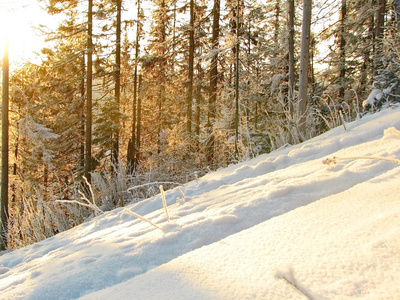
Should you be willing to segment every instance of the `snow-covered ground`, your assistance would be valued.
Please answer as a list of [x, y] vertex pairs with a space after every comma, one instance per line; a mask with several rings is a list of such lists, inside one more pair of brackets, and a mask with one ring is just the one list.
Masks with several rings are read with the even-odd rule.
[[[304, 143], [261, 156], [255, 159], [211, 173], [180, 188], [184, 198], [177, 188], [166, 192], [170, 222], [167, 218], [160, 195], [133, 205], [106, 213], [73, 229], [31, 246], [0, 256], [0, 299], [7, 299], [281, 299], [400, 299], [400, 141], [400, 107], [385, 110], [347, 125], [347, 130], [339, 127]], [[130, 212], [139, 214], [154, 223], [158, 228], [134, 216]]]

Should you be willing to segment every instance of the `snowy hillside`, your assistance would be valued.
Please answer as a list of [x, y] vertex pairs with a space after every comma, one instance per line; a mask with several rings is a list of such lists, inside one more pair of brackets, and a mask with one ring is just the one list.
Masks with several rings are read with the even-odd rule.
[[[347, 125], [347, 131], [339, 127], [302, 144], [277, 151], [205, 176], [180, 188], [184, 196], [176, 189], [166, 192], [170, 222], [167, 220], [161, 196], [103, 214], [95, 219], [40, 243], [0, 256], [0, 299], [181, 299], [308, 299], [400, 299], [400, 143], [400, 107], [368, 116]], [[140, 214], [155, 224], [158, 228], [133, 216], [130, 212]]]

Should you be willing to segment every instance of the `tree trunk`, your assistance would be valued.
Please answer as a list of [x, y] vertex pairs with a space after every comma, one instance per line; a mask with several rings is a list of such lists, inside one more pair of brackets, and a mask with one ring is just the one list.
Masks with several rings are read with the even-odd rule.
[[207, 152], [206, 156], [208, 165], [212, 167], [214, 163], [214, 150], [215, 138], [213, 132], [213, 127], [215, 122], [216, 112], [217, 91], [218, 79], [218, 59], [219, 37], [219, 30], [220, 8], [220, 0], [214, 0], [213, 13], [212, 37], [211, 41], [212, 47], [212, 53], [210, 75], [210, 85], [208, 109], [208, 123], [207, 125], [208, 129]]
[[188, 80], [188, 84], [187, 107], [187, 133], [191, 134], [192, 116], [193, 91], [193, 86], [194, 64], [194, 52], [195, 48], [194, 41], [194, 20], [195, 16], [194, 11], [194, 0], [190, 0], [190, 28], [189, 35], [190, 33], [189, 40], [189, 61]]
[[375, 43], [374, 64], [374, 76], [379, 74], [380, 70], [384, 68], [383, 64], [382, 45], [382, 41], [384, 37], [385, 13], [386, 15], [386, 0], [378, 0], [378, 6], [376, 11], [375, 20], [375, 40], [374, 45]]
[[288, 142], [292, 144], [294, 139], [292, 135], [292, 122], [294, 115], [293, 103], [294, 103], [295, 78], [295, 61], [294, 42], [294, 38], [295, 32], [294, 28], [295, 24], [294, 23], [295, 9], [294, 0], [288, 0], [288, 33], [289, 31], [288, 40], [288, 99], [289, 123], [289, 129], [290, 133]]
[[128, 158], [127, 156], [128, 164], [128, 170], [132, 171], [136, 169], [138, 161], [136, 160], [138, 148], [137, 147], [137, 142], [138, 138], [135, 136], [136, 132], [137, 112], [136, 108], [137, 104], [138, 69], [139, 58], [139, 50], [140, 28], [139, 24], [140, 20], [139, 18], [140, 14], [140, 0], [137, 3], [137, 14], [136, 33], [135, 56], [134, 80], [133, 92], [132, 115], [132, 130], [130, 144], [130, 151], [128, 151]]
[[236, 29], [236, 34], [235, 57], [235, 63], [234, 67], [235, 75], [235, 159], [238, 160], [239, 158], [238, 139], [239, 141], [239, 117], [240, 119], [239, 112], [240, 107], [239, 104], [239, 82], [240, 68], [239, 64], [240, 44], [240, 38], [239, 40], [240, 32], [240, 0], [237, 0], [236, 15], [236, 20], [234, 20]]
[[136, 160], [137, 164], [139, 163], [140, 159], [140, 146], [141, 128], [141, 117], [142, 101], [141, 103], [142, 96], [142, 92], [141, 94], [142, 88], [142, 76], [140, 73], [139, 78], [139, 91], [137, 107], [137, 122], [136, 145]]
[[85, 144], [85, 176], [90, 183], [91, 177], [90, 173], [92, 169], [92, 113], [92, 65], [93, 45], [92, 34], [93, 0], [88, 0], [88, 17], [87, 40], [87, 81], [86, 86], [87, 90], [86, 97], [86, 121]]
[[81, 134], [80, 157], [79, 162], [79, 172], [80, 172], [84, 171], [85, 161], [85, 145], [83, 139], [84, 141], [85, 131], [85, 71], [86, 73], [85, 66], [86, 62], [85, 61], [85, 55], [83, 52], [81, 64], [82, 63], [81, 67], [82, 75], [80, 87], [81, 101], [81, 105], [80, 112], [81, 116], [80, 120], [81, 124], [80, 128]]
[[342, 0], [341, 12], [340, 17], [341, 21], [340, 38], [340, 64], [339, 66], [340, 72], [339, 76], [340, 78], [339, 97], [342, 102], [344, 100], [345, 92], [345, 87], [346, 65], [346, 55], [345, 48], [346, 50], [345, 30], [347, 9], [346, 4], [346, 0]]
[[[116, 107], [119, 111], [120, 101], [120, 91], [121, 69], [121, 12], [122, 0], [116, 0], [117, 7], [116, 28], [116, 46], [115, 69], [115, 97]], [[117, 131], [115, 132], [111, 162], [112, 162], [114, 170], [116, 169], [118, 163], [119, 155], [119, 134], [120, 136], [119, 130], [117, 125]], [[116, 122], [119, 123], [119, 119], [117, 119]]]
[[[160, 56], [161, 57], [159, 73], [159, 92], [158, 115], [158, 119], [159, 123], [158, 132], [158, 147], [157, 151], [159, 155], [162, 151], [162, 139], [164, 127], [164, 114], [163, 110], [165, 102], [166, 96], [166, 63], [167, 65], [166, 56], [167, 51], [165, 46], [167, 34], [167, 25], [163, 15], [160, 27], [160, 43], [162, 44]], [[163, 0], [160, 7], [163, 14], [166, 14], [167, 6], [164, 0]]]
[[310, 48], [311, 34], [310, 30], [311, 24], [311, 18], [312, 0], [304, 0], [303, 14], [302, 31], [301, 53], [300, 64], [299, 89], [298, 117], [298, 124], [299, 132], [301, 139], [305, 138], [306, 132], [307, 107], [308, 99], [308, 76], [310, 61], [310, 54], [309, 56]]
[[9, 215], [8, 210], [8, 196], [9, 174], [8, 168], [9, 162], [9, 157], [8, 153], [9, 149], [9, 69], [8, 46], [8, 40], [6, 40], [4, 45], [3, 60], [3, 67], [2, 65], [3, 73], [2, 96], [2, 146], [1, 153], [2, 151], [1, 174], [1, 197], [0, 214], [1, 218], [0, 235], [0, 250], [5, 250], [7, 247], [7, 243], [8, 219]]

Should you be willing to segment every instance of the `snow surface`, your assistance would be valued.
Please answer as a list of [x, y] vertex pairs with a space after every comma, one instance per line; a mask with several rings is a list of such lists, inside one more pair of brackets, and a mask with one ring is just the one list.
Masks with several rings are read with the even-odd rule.
[[[261, 156], [255, 159], [214, 172], [181, 187], [184, 198], [177, 188], [165, 193], [170, 220], [168, 224], [161, 195], [127, 207], [117, 209], [39, 243], [0, 256], [0, 299], [264, 299], [400, 299], [400, 167], [398, 162], [370, 158], [400, 159], [400, 107], [367, 116], [346, 126], [347, 131], [339, 127], [304, 143]], [[130, 212], [139, 214], [160, 228], [133, 216]]]

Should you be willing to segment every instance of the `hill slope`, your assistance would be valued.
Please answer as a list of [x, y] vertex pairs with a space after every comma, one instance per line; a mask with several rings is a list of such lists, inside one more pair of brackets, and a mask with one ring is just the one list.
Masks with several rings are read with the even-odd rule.
[[[316, 299], [343, 299], [359, 297], [363, 299], [400, 299], [400, 243], [398, 237], [400, 230], [400, 168], [398, 163], [369, 157], [400, 159], [400, 108], [384, 110], [347, 125], [347, 131], [339, 127], [302, 144], [278, 151], [207, 175], [182, 187], [184, 200], [177, 189], [166, 192], [170, 222], [168, 222], [159, 196], [105, 214], [66, 232], [31, 246], [0, 256], [0, 293], [4, 299], [152, 299], [299, 299], [303, 296]], [[161, 230], [133, 216], [129, 211], [140, 214], [159, 226]], [[325, 165], [322, 161], [333, 156], [351, 159]]]

